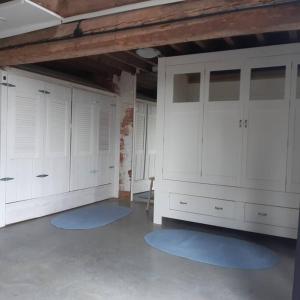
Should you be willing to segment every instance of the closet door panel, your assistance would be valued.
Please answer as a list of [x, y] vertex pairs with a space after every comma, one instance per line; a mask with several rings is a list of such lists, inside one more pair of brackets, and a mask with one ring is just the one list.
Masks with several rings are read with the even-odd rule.
[[196, 65], [176, 66], [168, 69], [166, 76], [166, 96], [165, 119], [164, 137], [163, 178], [167, 179], [185, 181], [199, 181], [201, 177], [202, 132], [203, 106], [203, 99], [201, 85], [202, 87], [203, 77], [201, 66]]
[[293, 84], [292, 89], [291, 103], [290, 118], [290, 124], [289, 145], [288, 169], [287, 188], [287, 192], [291, 192], [300, 193], [300, 161], [299, 157], [300, 149], [300, 60], [299, 58], [294, 62], [294, 67], [292, 73], [292, 80]]
[[0, 177], [0, 227], [5, 226], [5, 193], [6, 181], [3, 180], [6, 176], [6, 150], [7, 116], [7, 98], [8, 88], [1, 84], [2, 83], [7, 83], [7, 76], [6, 72], [0, 72]]
[[242, 184], [244, 187], [264, 189], [278, 191], [284, 191], [286, 179], [287, 146], [288, 136], [288, 124], [290, 80], [290, 65], [283, 61], [270, 61], [267, 65], [257, 62], [253, 63], [248, 70], [249, 85], [249, 90], [244, 127], [246, 129], [244, 137], [244, 147], [243, 170]]
[[147, 104], [142, 102], [136, 102], [135, 125], [135, 164], [134, 162], [135, 168], [135, 173], [134, 171], [135, 180], [143, 180], [145, 177], [145, 165], [146, 143], [146, 136], [147, 132], [146, 128], [147, 122]]
[[242, 138], [243, 131], [242, 126], [242, 111], [243, 105], [240, 94], [241, 76], [241, 71], [240, 69], [227, 66], [220, 70], [208, 69], [205, 87], [209, 87], [207, 90], [204, 112], [203, 139], [202, 174], [202, 182], [216, 184], [233, 185], [237, 186], [239, 181], [241, 166]]
[[156, 105], [152, 104], [148, 104], [147, 125], [147, 138], [146, 145], [147, 143], [146, 150], [146, 171], [145, 169], [146, 177], [147, 180], [150, 177], [154, 177], [155, 175], [156, 152]]
[[102, 185], [112, 183], [112, 159], [111, 161], [113, 149], [112, 142], [113, 144], [112, 137], [112, 104], [112, 99], [107, 96], [100, 96], [102, 101], [98, 104], [99, 110], [98, 109], [97, 129], [98, 135], [97, 146], [97, 163], [98, 167], [97, 178], [97, 185]]
[[43, 89], [43, 83], [39, 81], [9, 73], [9, 81], [16, 87], [8, 89], [8, 121], [7, 125], [8, 130], [7, 139], [7, 158], [6, 177], [13, 178], [13, 180], [8, 181], [6, 185], [6, 202], [9, 203], [32, 198], [33, 171], [34, 161], [40, 159], [42, 155], [43, 137], [43, 122], [42, 118], [43, 104], [43, 95], [38, 91]]
[[95, 149], [96, 137], [95, 123], [97, 111], [93, 93], [75, 89], [73, 91], [72, 125], [72, 135], [71, 168], [71, 190], [81, 189], [91, 187], [96, 185], [96, 177], [97, 169], [96, 171], [97, 158]]
[[47, 183], [45, 193], [47, 195], [56, 194], [66, 192], [69, 190], [70, 147], [70, 116], [71, 94], [71, 89], [62, 86], [51, 84], [46, 84], [46, 90], [50, 93], [46, 95], [46, 118], [45, 141], [45, 158], [44, 156], [45, 164], [45, 172], [44, 174], [49, 176], [43, 178]]

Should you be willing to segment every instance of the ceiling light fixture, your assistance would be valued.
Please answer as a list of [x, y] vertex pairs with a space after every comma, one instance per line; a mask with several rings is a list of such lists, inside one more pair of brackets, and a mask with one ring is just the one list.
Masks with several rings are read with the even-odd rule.
[[139, 48], [141, 49], [137, 49], [136, 52], [140, 57], [144, 58], [149, 59], [157, 57], [161, 55], [161, 53], [158, 49], [154, 48]]

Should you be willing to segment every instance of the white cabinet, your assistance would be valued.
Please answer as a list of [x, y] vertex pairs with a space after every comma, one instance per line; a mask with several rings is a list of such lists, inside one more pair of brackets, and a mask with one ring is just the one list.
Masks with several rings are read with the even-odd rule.
[[201, 176], [202, 131], [203, 111], [203, 85], [204, 77], [202, 68], [196, 64], [191, 65], [169, 67], [166, 74], [166, 86], [165, 95], [166, 99], [165, 108], [164, 148], [164, 153], [163, 178], [168, 179], [190, 181], [198, 181]]
[[158, 162], [156, 176], [156, 187], [154, 219], [159, 225], [163, 217], [172, 218], [293, 238], [297, 237], [297, 230], [300, 200], [300, 45], [287, 45], [281, 46], [231, 51], [163, 58], [159, 60], [158, 105], [158, 114], [161, 119], [157, 122], [158, 142]]
[[32, 198], [33, 192], [34, 163], [42, 158], [43, 134], [43, 94], [38, 92], [44, 88], [44, 82], [9, 73], [8, 78], [9, 84], [14, 85], [8, 89], [7, 120], [7, 156], [5, 176], [8, 180], [6, 183], [6, 203], [14, 202]]
[[293, 65], [292, 78], [292, 89], [290, 121], [289, 149], [288, 166], [287, 188], [287, 192], [300, 193], [300, 60], [298, 57]]
[[33, 197], [38, 197], [67, 192], [69, 188], [70, 151], [70, 133], [71, 93], [71, 89], [55, 84], [46, 83], [44, 93], [45, 97], [43, 103], [43, 137], [42, 154], [41, 158], [34, 161], [34, 172], [33, 193]]
[[71, 190], [81, 189], [111, 183], [113, 176], [113, 168], [112, 161], [114, 141], [112, 135], [114, 131], [114, 125], [112, 121], [112, 101], [111, 97], [106, 96], [96, 93], [77, 89], [73, 89], [73, 96], [72, 121], [71, 172]]
[[269, 190], [285, 191], [288, 132], [290, 89], [290, 62], [285, 59], [277, 59], [251, 60], [247, 66], [247, 78], [246, 83], [248, 83], [245, 93], [246, 102], [244, 128], [245, 128], [244, 141], [242, 186], [252, 188], [259, 188]]
[[243, 104], [241, 94], [241, 79], [242, 73], [240, 65], [224, 65], [221, 69], [219, 65], [208, 67], [206, 73], [205, 87], [207, 87], [205, 95], [204, 120], [203, 129], [203, 145], [202, 168], [202, 182], [237, 186], [239, 183], [241, 168], [242, 139], [243, 131], [242, 121], [243, 119]]
[[5, 177], [9, 179], [6, 183], [6, 203], [10, 203], [33, 198], [56, 194], [68, 191], [69, 163], [69, 154], [70, 134], [69, 130], [70, 122], [70, 112], [71, 90], [61, 86], [47, 83], [27, 77], [9, 73], [8, 80], [13, 87], [8, 88], [7, 121], [7, 155]]

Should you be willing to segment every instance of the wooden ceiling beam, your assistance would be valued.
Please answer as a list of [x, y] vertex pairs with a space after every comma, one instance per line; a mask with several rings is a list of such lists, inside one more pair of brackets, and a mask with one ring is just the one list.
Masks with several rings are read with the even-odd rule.
[[294, 43], [298, 41], [298, 31], [290, 31], [288, 32], [289, 36], [289, 40]]
[[161, 25], [162, 24], [143, 27], [137, 27], [130, 29], [100, 34], [96, 34], [70, 39], [37, 44], [28, 45], [0, 51], [0, 66], [13, 65], [70, 58], [75, 57], [95, 55], [122, 51], [126, 51], [140, 47], [152, 47], [183, 42], [238, 36], [241, 35], [258, 34], [264, 32], [272, 32], [298, 30], [300, 29], [300, 3], [292, 3], [283, 5], [237, 11], [220, 15], [216, 15], [182, 20]]
[[260, 45], [264, 45], [266, 44], [266, 40], [264, 34], [260, 33], [259, 33], [255, 35], [257, 40]]
[[[41, 30], [7, 38], [1, 39], [0, 48], [6, 48], [57, 40], [68, 39], [75, 37], [75, 29], [80, 28], [82, 35], [95, 34], [114, 32], [127, 29], [133, 29], [139, 26], [148, 26], [157, 24], [161, 24], [162, 27], [169, 22], [173, 22], [189, 18], [214, 16], [216, 14], [224, 14], [235, 11], [259, 7], [263, 5], [274, 5], [283, 2], [295, 2], [295, 0], [252, 0], [250, 4], [248, 0], [186, 0], [176, 4], [147, 8], [118, 14], [111, 16], [105, 16], [82, 21], [81, 23], [76, 22], [65, 24]], [[87, 1], [81, 1], [84, 3]], [[56, 0], [54, 2], [60, 1]]]
[[102, 0], [84, 0], [86, 1], [78, 0], [31, 0], [39, 5], [44, 7], [54, 12], [63, 17], [68, 17], [83, 14], [104, 10], [140, 2], [144, 2], [144, 0], [116, 0], [112, 1]]
[[236, 44], [233, 38], [231, 37], [225, 37], [224, 40], [229, 47], [233, 48], [237, 45]]

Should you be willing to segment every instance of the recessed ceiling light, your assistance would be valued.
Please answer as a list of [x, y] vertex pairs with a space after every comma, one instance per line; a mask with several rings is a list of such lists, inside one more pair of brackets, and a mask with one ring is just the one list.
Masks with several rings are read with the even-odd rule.
[[140, 48], [142, 49], [137, 49], [136, 52], [140, 57], [149, 59], [152, 58], [159, 57], [157, 56], [161, 55], [161, 53], [158, 49], [154, 48]]

